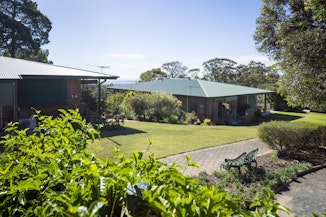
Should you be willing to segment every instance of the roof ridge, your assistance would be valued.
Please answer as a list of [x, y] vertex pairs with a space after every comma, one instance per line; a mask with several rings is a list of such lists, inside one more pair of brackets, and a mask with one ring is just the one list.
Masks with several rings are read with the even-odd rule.
[[206, 97], [210, 97], [209, 96], [206, 90], [202, 84], [202, 83], [200, 82], [204, 80], [196, 79], [200, 86], [202, 90], [203, 90]]

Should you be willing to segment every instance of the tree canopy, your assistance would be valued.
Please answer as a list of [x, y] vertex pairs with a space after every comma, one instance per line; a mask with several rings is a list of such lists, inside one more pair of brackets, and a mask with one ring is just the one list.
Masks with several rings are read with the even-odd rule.
[[158, 68], [153, 68], [155, 69], [147, 70], [147, 71], [142, 73], [140, 76], [140, 82], [145, 82], [150, 81], [157, 78], [162, 78], [167, 77], [167, 74], [164, 72], [160, 70], [162, 69]]
[[326, 111], [326, 105], [326, 15], [325, 17], [326, 5], [324, 0], [262, 0], [261, 14], [257, 21], [256, 33], [254, 37], [258, 46], [258, 50], [266, 54], [274, 60], [278, 61], [279, 70], [283, 71], [283, 75], [280, 81], [279, 92], [283, 95], [291, 106], [307, 107], [315, 110]]
[[42, 62], [48, 62], [47, 57], [49, 51], [40, 49], [42, 45], [49, 43], [49, 33], [52, 27], [51, 21], [37, 9], [37, 3], [30, 0], [0, 0], [0, 54], [8, 56], [34, 60]]
[[204, 77], [205, 80], [209, 80], [226, 83], [232, 83], [233, 80], [236, 72], [235, 68], [236, 62], [232, 60], [225, 58], [214, 58], [203, 63], [204, 71], [205, 72]]
[[186, 70], [189, 68], [185, 66], [180, 62], [178, 61], [174, 61], [172, 62], [164, 63], [161, 68], [167, 72], [168, 76], [168, 77], [173, 78], [182, 78], [186, 77]]

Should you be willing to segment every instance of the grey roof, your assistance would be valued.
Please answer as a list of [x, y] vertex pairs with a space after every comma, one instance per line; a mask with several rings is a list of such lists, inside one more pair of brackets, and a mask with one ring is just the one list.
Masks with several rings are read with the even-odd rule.
[[116, 79], [119, 77], [117, 76], [90, 71], [72, 68], [42, 63], [25, 60], [13, 58], [8, 57], [0, 56], [0, 79], [21, 79], [25, 76], [34, 76], [45, 77], [43, 76], [52, 77], [72, 77], [88, 79], [88, 78], [105, 79]]
[[275, 91], [273, 91], [248, 87], [236, 85], [232, 85], [223, 83], [209, 81], [188, 79], [160, 79], [148, 82], [144, 82], [133, 84], [127, 84], [112, 86], [109, 87], [109, 89], [124, 90], [130, 90], [148, 92], [157, 92], [161, 91], [175, 95], [191, 96], [198, 97], [213, 98], [234, 96], [249, 95], [271, 93]]

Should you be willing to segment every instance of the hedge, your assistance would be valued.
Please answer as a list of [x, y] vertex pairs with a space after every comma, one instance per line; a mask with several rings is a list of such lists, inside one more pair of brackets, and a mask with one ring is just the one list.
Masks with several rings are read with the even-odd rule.
[[269, 122], [261, 124], [258, 129], [258, 136], [262, 141], [266, 143], [272, 148], [284, 154], [290, 154], [295, 153], [300, 150], [305, 150], [317, 147], [326, 146], [326, 125], [321, 125], [305, 122], [296, 122], [274, 121]]

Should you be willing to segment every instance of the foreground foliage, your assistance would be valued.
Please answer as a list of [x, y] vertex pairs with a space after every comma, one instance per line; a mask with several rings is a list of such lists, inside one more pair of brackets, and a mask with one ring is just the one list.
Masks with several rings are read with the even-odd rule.
[[[176, 170], [176, 165], [168, 166], [157, 161], [152, 154], [147, 161], [142, 158], [144, 152], [135, 152], [131, 158], [127, 158], [117, 150], [114, 158], [101, 160], [86, 152], [87, 142], [89, 138], [95, 139], [99, 132], [83, 120], [77, 111], [72, 110], [68, 111], [60, 110], [61, 114], [59, 117], [43, 116], [37, 113], [38, 126], [32, 135], [26, 136], [27, 129], [19, 130], [17, 124], [10, 124], [6, 130], [7, 135], [0, 141], [0, 145], [4, 145], [5, 152], [0, 155], [0, 216], [132, 216], [224, 216], [238, 215], [243, 216], [266, 216], [276, 215], [277, 210], [287, 210], [272, 200], [273, 195], [269, 189], [263, 198], [254, 200], [250, 205], [251, 212], [241, 208], [242, 199], [238, 196], [232, 196], [229, 192], [209, 186], [204, 186], [194, 179], [183, 175]], [[189, 157], [187, 166], [195, 166]]]

